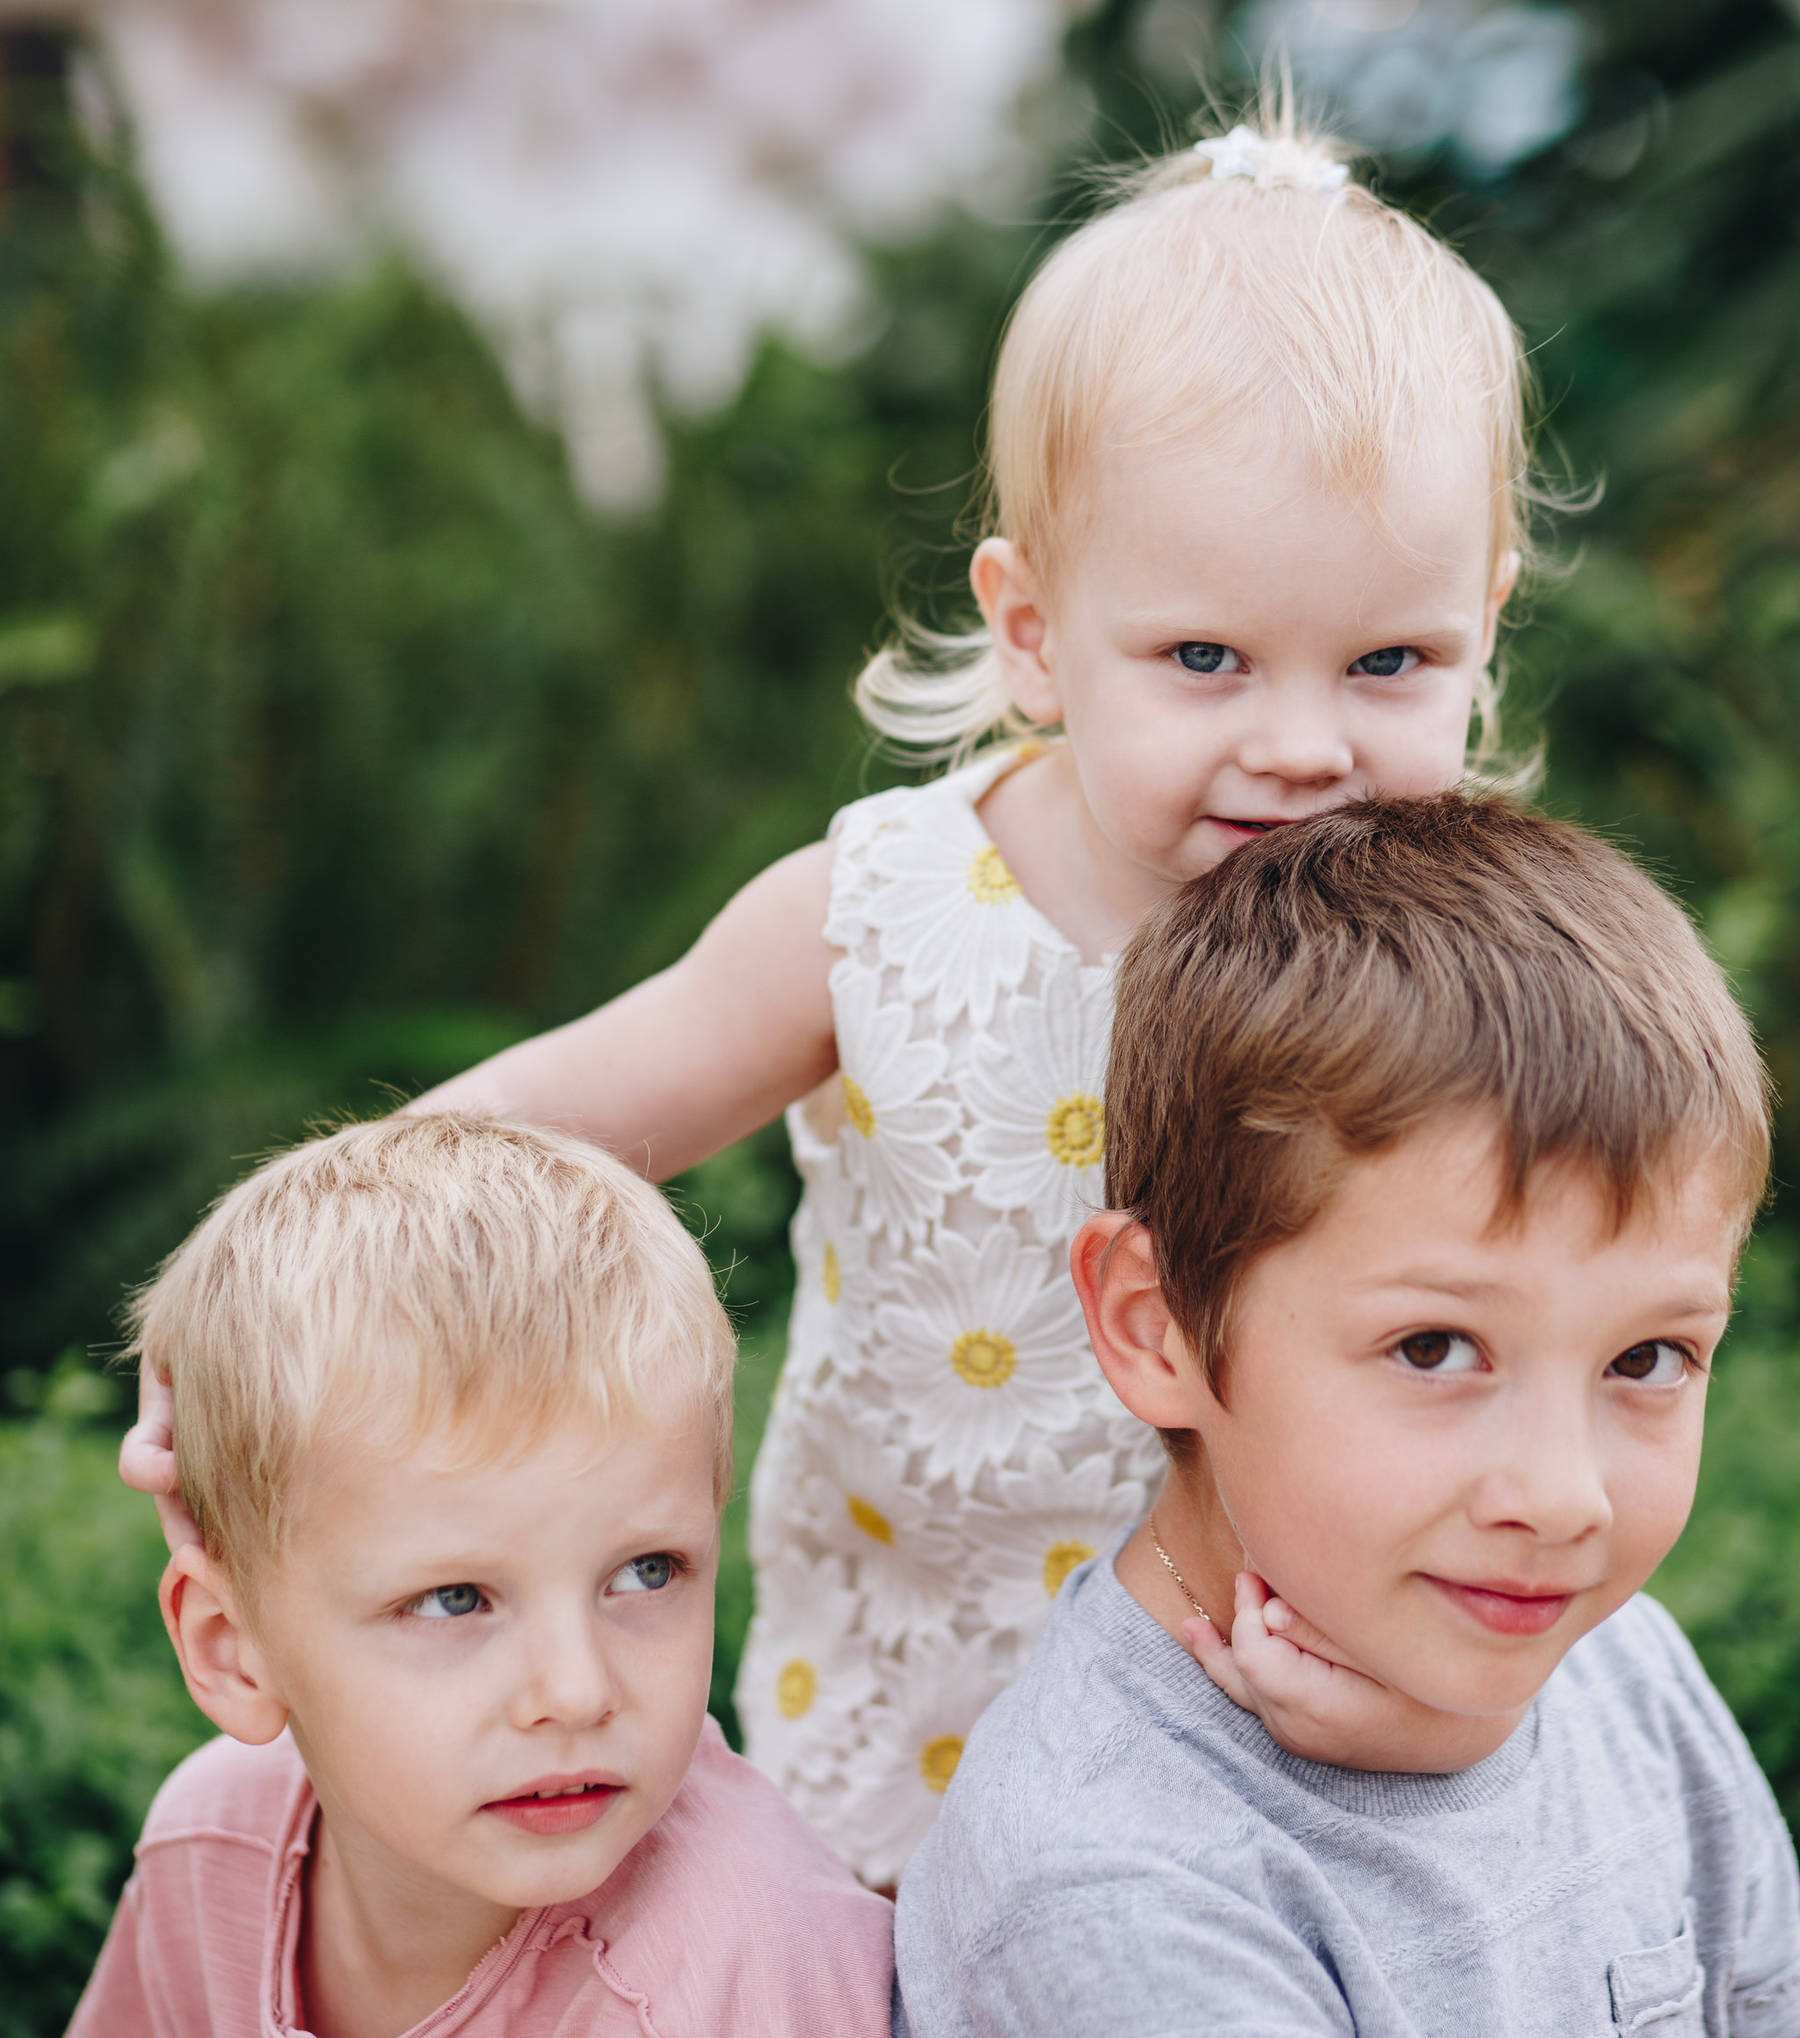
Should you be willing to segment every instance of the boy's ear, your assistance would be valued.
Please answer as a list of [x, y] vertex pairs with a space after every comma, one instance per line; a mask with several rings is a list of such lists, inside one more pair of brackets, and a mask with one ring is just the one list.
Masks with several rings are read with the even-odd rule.
[[199, 1709], [230, 1737], [259, 1745], [274, 1740], [286, 1726], [289, 1710], [272, 1687], [262, 1656], [241, 1620], [231, 1589], [220, 1568], [198, 1544], [187, 1544], [173, 1553], [160, 1581], [158, 1602], [188, 1690]]
[[1142, 1421], [1161, 1430], [1198, 1430], [1201, 1408], [1209, 1398], [1204, 1378], [1172, 1316], [1156, 1272], [1152, 1239], [1145, 1227], [1122, 1212], [1104, 1212], [1083, 1223], [1071, 1247], [1070, 1268], [1097, 1360], [1119, 1400]]
[[970, 568], [971, 582], [1014, 704], [1031, 721], [1050, 725], [1062, 720], [1062, 706], [1054, 678], [1052, 660], [1053, 643], [1044, 591], [1037, 575], [1014, 543], [1004, 538], [989, 537], [976, 550]]
[[1504, 555], [1498, 563], [1490, 591], [1486, 613], [1482, 663], [1486, 664], [1492, 658], [1496, 644], [1499, 619], [1517, 582], [1521, 567], [1521, 555], [1515, 550]]

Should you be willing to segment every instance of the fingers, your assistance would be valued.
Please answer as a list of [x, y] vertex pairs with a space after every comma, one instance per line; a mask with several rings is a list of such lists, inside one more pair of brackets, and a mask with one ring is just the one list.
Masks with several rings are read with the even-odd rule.
[[1332, 1640], [1277, 1596], [1269, 1595], [1261, 1609], [1262, 1622], [1267, 1631], [1307, 1654], [1344, 1667], [1351, 1667]]
[[1222, 1637], [1210, 1619], [1202, 1616], [1183, 1623], [1181, 1633], [1196, 1661], [1215, 1685], [1236, 1704], [1247, 1710], [1254, 1710], [1252, 1695], [1236, 1665], [1231, 1644]]
[[147, 1364], [140, 1370], [138, 1419], [120, 1441], [119, 1476], [129, 1488], [152, 1495], [167, 1546], [173, 1554], [202, 1541], [197, 1524], [178, 1492], [177, 1469], [173, 1448], [173, 1395], [168, 1384]]
[[167, 1429], [161, 1431], [140, 1421], [125, 1433], [120, 1445], [119, 1468], [121, 1480], [134, 1490], [160, 1496], [173, 1493], [177, 1485], [175, 1459]]
[[193, 1515], [178, 1495], [158, 1493], [155, 1497], [156, 1511], [166, 1544], [172, 1555], [178, 1555], [189, 1546], [200, 1547], [203, 1539]]

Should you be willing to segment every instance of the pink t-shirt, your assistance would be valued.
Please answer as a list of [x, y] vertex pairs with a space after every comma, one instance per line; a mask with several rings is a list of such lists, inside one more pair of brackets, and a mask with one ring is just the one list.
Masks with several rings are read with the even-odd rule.
[[[709, 1718], [687, 1775], [670, 1808], [599, 1889], [576, 1901], [525, 1912], [452, 1998], [414, 2027], [408, 2038], [886, 2038], [892, 1961], [891, 1905], [862, 1887], [761, 1775], [732, 1753]], [[302, 1873], [318, 1803], [290, 1738], [257, 1748], [220, 1738], [195, 1751], [168, 1779], [152, 1805], [107, 1942], [70, 2026], [69, 2038], [280, 2038], [298, 2032], [296, 1976]]]

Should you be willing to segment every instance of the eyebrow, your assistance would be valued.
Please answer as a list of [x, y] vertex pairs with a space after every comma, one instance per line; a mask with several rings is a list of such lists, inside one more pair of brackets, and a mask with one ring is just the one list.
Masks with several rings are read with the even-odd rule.
[[[1456, 1278], [1435, 1270], [1424, 1269], [1374, 1276], [1356, 1285], [1365, 1293], [1374, 1294], [1395, 1290], [1429, 1293], [1468, 1303], [1480, 1303], [1514, 1292], [1513, 1284]], [[1647, 1314], [1686, 1318], [1729, 1314], [1730, 1302], [1727, 1292], [1718, 1290], [1709, 1293], [1694, 1291], [1662, 1298], [1652, 1297], [1645, 1306]]]
[[[1125, 630], [1181, 641], [1201, 641], [1233, 644], [1237, 638], [1254, 639], [1267, 633], [1277, 619], [1236, 616], [1202, 616], [1202, 610], [1215, 605], [1196, 603], [1159, 603], [1142, 608], [1122, 608], [1115, 613]], [[1424, 644], [1452, 657], [1459, 657], [1475, 638], [1465, 621], [1446, 618], [1439, 620], [1413, 619], [1390, 622], [1385, 635], [1363, 627], [1358, 619], [1344, 628], [1345, 641], [1363, 645], [1358, 657], [1373, 649]], [[1215, 633], [1202, 639], [1194, 634], [1197, 628]]]
[[[382, 1559], [383, 1569], [406, 1581], [429, 1572], [435, 1583], [452, 1577], [469, 1578], [504, 1568], [511, 1559], [503, 1549], [446, 1543], [438, 1549], [401, 1550]], [[648, 1523], [642, 1531], [622, 1538], [620, 1564], [632, 1561], [635, 1556], [684, 1545], [697, 1545], [709, 1541], [718, 1531], [711, 1524], [703, 1529], [698, 1516], [684, 1526], [666, 1518]]]

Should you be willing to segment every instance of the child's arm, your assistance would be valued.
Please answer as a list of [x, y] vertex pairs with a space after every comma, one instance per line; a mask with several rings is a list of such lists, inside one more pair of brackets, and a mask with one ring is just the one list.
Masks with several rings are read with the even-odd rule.
[[[569, 1129], [606, 1147], [660, 1182], [755, 1129], [831, 1074], [837, 1063], [828, 975], [838, 955], [824, 940], [833, 849], [823, 841], [793, 853], [763, 872], [732, 899], [679, 962], [582, 1018], [515, 1046], [411, 1101], [407, 1111], [443, 1110], [517, 1119]], [[191, 1517], [175, 1496], [171, 1396], [150, 1365], [141, 1367], [138, 1420], [121, 1442], [120, 1475], [128, 1486], [154, 1495], [170, 1550], [199, 1538]]]
[[660, 1182], [757, 1128], [833, 1072], [836, 1052], [828, 978], [837, 954], [823, 939], [833, 848], [819, 842], [782, 859], [737, 893], [680, 961], [586, 1016], [515, 1046], [413, 1100], [405, 1109], [459, 1111], [562, 1127], [599, 1143]]
[[1196, 1660], [1220, 1689], [1241, 1707], [1256, 1714], [1283, 1749], [1304, 1759], [1368, 1771], [1447, 1772], [1466, 1767], [1471, 1758], [1462, 1744], [1468, 1723], [1424, 1706], [1340, 1661], [1332, 1641], [1304, 1620], [1252, 1572], [1237, 1576], [1234, 1616], [1228, 1640], [1204, 1617], [1185, 1622], [1182, 1632]]

